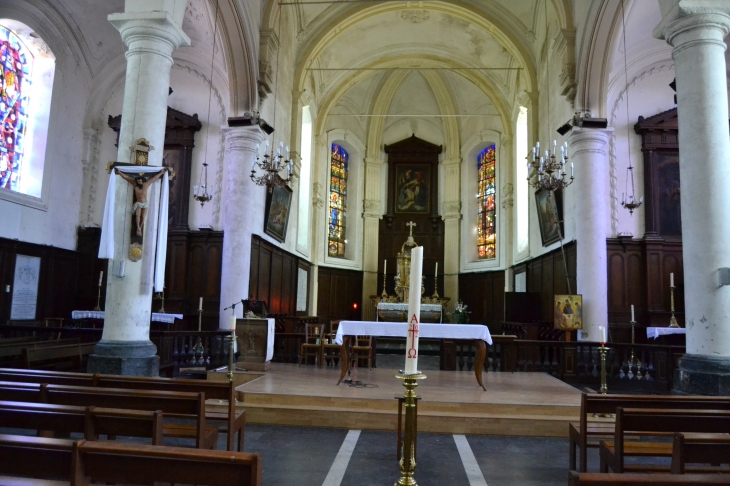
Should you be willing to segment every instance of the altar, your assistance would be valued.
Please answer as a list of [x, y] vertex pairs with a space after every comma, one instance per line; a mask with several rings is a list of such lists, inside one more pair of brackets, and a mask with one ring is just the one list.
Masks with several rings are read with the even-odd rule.
[[[408, 309], [408, 303], [386, 302], [377, 302], [376, 321], [395, 322], [407, 322], [406, 316]], [[443, 323], [443, 308], [441, 304], [421, 304], [420, 311], [421, 322], [426, 323]]]

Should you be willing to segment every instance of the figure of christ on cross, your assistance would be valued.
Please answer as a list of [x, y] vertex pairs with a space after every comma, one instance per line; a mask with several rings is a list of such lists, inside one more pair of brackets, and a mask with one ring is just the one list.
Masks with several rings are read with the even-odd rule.
[[147, 189], [153, 182], [162, 177], [164, 173], [168, 171], [168, 167], [161, 167], [159, 172], [147, 180], [140, 176], [133, 178], [115, 168], [115, 174], [119, 175], [133, 187], [135, 196], [135, 201], [132, 208], [132, 212], [136, 217], [136, 236], [142, 236], [145, 221], [149, 205], [147, 198]]
[[416, 339], [419, 334], [419, 330], [418, 321], [415, 314], [414, 314], [409, 324], [408, 332], [411, 338], [411, 346], [407, 353], [407, 358], [417, 358], [417, 350], [415, 346]]

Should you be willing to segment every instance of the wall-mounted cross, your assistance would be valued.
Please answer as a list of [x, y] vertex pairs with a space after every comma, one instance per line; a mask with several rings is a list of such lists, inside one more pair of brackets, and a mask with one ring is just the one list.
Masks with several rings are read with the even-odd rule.
[[410, 233], [409, 236], [412, 236], [412, 233], [413, 229], [416, 225], [417, 224], [412, 221], [411, 221], [407, 223], [406, 224], [407, 227], [408, 225]]

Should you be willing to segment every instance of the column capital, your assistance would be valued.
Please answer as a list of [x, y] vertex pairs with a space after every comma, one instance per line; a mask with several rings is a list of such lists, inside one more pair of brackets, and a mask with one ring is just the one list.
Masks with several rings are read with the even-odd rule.
[[225, 136], [226, 144], [226, 150], [253, 150], [256, 144], [261, 144], [265, 139], [266, 135], [257, 124], [253, 126], [233, 127], [223, 127], [222, 130]]
[[[663, 17], [661, 22], [653, 31], [654, 38], [665, 40], [676, 49], [684, 44], [709, 43], [720, 43], [724, 46], [723, 40], [730, 30], [730, 7], [726, 0], [663, 0], [661, 4]], [[700, 30], [705, 31], [698, 34], [687, 36], [681, 35]]]
[[447, 166], [460, 166], [464, 160], [460, 157], [457, 157], [453, 158], [445, 159], [442, 163], [442, 165]]
[[380, 166], [384, 164], [384, 160], [379, 158], [367, 157], [364, 158], [364, 163], [367, 165], [376, 165]]
[[568, 142], [571, 149], [570, 154], [571, 158], [575, 158], [575, 156], [586, 152], [593, 153], [607, 154], [607, 146], [614, 129], [610, 127], [605, 129], [595, 129], [573, 128], [568, 138]]
[[127, 56], [144, 53], [160, 54], [172, 63], [172, 52], [178, 48], [190, 46], [191, 40], [183, 31], [181, 26], [177, 23], [169, 12], [163, 11], [153, 12], [134, 12], [116, 13], [108, 15], [108, 21], [119, 31], [123, 41], [128, 48]]

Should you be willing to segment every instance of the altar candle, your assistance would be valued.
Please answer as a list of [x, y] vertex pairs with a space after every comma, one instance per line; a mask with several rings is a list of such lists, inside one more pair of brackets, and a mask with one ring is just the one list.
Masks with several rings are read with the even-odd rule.
[[387, 275], [387, 259], [385, 259], [384, 262], [384, 275]]
[[199, 310], [202, 311], [203, 309], [203, 297], [200, 297], [199, 300]]
[[603, 326], [599, 326], [600, 341], [603, 346], [607, 341], [606, 328]]
[[670, 273], [670, 287], [674, 287], [674, 274], [672, 273]]
[[439, 277], [438, 276], [438, 262], [436, 262], [435, 269], [435, 278]]
[[406, 347], [405, 374], [412, 374], [417, 372], [418, 344], [419, 339], [420, 317], [421, 295], [422, 266], [423, 258], [423, 247], [418, 246], [411, 250], [410, 281], [408, 309], [408, 327]]
[[634, 305], [632, 303], [631, 308], [631, 320], [632, 322], [635, 321], [634, 309]]
[[231, 331], [234, 332], [235, 332], [236, 328], [236, 318], [235, 314], [231, 316], [230, 323]]
[[99, 284], [98, 284], [100, 288], [102, 286], [103, 274], [105, 272], [101, 271], [100, 274], [99, 280]]

